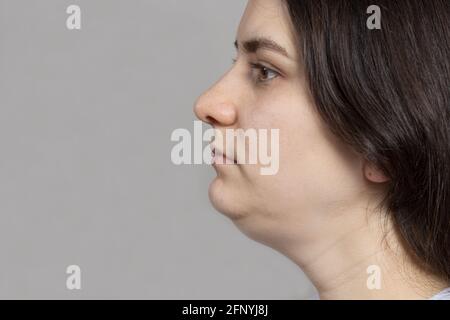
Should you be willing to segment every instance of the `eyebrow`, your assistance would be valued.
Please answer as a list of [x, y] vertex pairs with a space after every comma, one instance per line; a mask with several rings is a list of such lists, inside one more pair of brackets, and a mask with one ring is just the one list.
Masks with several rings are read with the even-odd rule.
[[[259, 50], [268, 50], [276, 52], [288, 58], [289, 58], [289, 53], [288, 55], [287, 50], [274, 41], [270, 39], [262, 37], [254, 38], [243, 42], [242, 47], [246, 53], [255, 53]], [[234, 43], [235, 48], [239, 51], [240, 46], [237, 40]]]

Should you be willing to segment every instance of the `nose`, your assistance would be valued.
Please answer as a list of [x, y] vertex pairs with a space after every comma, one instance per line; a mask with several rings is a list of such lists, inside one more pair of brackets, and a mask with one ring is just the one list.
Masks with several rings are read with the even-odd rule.
[[216, 127], [228, 127], [234, 125], [237, 119], [237, 112], [236, 103], [233, 101], [232, 94], [219, 82], [200, 96], [195, 103], [194, 112], [199, 120]]

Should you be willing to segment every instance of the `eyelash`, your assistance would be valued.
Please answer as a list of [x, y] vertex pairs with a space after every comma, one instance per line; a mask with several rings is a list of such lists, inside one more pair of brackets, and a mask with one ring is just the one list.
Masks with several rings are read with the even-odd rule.
[[[256, 71], [255, 70], [260, 72], [264, 71], [265, 72], [273, 73], [275, 76], [269, 79], [261, 80], [261, 79], [257, 77], [254, 80], [256, 84], [260, 84], [262, 85], [267, 84], [271, 81], [281, 75], [276, 71], [260, 63], [249, 63], [250, 67], [251, 67], [252, 71]], [[237, 63], [237, 59], [232, 59], [233, 64]]]

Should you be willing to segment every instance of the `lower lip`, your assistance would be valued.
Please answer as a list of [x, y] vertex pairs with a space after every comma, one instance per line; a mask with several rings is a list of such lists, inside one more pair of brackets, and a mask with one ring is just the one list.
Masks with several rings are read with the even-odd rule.
[[213, 166], [218, 165], [232, 165], [236, 164], [236, 162], [227, 158], [223, 155], [217, 154], [213, 154], [212, 164]]

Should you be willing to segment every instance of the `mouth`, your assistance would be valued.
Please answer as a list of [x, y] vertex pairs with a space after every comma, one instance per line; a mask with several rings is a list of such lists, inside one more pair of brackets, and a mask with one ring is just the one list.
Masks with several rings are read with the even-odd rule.
[[237, 161], [226, 156], [227, 155], [220, 150], [214, 147], [212, 147], [212, 156], [213, 158], [212, 165], [236, 165], [237, 163]]

